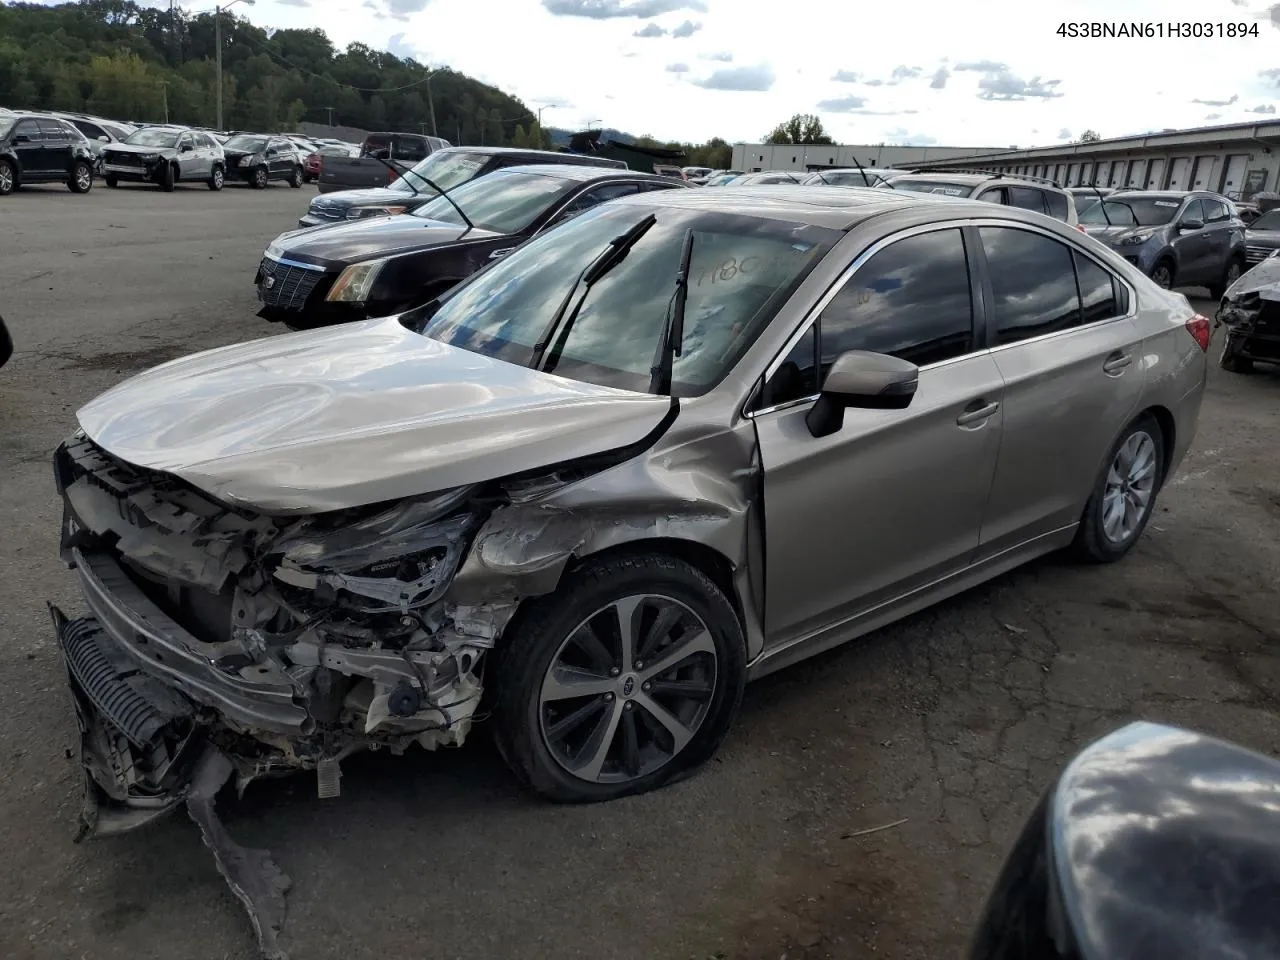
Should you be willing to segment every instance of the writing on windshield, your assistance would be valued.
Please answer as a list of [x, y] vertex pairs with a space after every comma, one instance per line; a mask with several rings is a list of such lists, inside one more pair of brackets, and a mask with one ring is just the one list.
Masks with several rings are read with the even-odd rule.
[[427, 181], [431, 181], [447, 191], [476, 177], [490, 157], [486, 155], [460, 152], [442, 151], [432, 154], [406, 171], [402, 178], [392, 184], [390, 188], [408, 192], [435, 192]]
[[939, 181], [925, 180], [917, 180], [906, 178], [900, 178], [893, 181], [893, 188], [900, 190], [957, 197], [968, 197], [974, 188], [967, 185]]

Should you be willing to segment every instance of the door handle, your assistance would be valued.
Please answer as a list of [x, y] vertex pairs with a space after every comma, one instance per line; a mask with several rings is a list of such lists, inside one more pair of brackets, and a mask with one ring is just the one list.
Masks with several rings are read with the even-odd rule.
[[987, 420], [998, 411], [1000, 405], [997, 401], [988, 403], [984, 400], [977, 400], [970, 404], [956, 419], [957, 426], [967, 426]]
[[1132, 363], [1132, 354], [1127, 354], [1117, 353], [1109, 356], [1103, 365], [1104, 372], [1108, 374], [1117, 374], [1121, 372]]

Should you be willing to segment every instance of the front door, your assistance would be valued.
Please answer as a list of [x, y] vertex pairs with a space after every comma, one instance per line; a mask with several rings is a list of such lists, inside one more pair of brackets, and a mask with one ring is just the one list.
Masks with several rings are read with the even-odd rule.
[[200, 162], [195, 147], [195, 141], [192, 135], [185, 132], [179, 136], [178, 147], [178, 157], [181, 180], [195, 180], [200, 179]]
[[11, 141], [17, 156], [23, 178], [31, 180], [45, 180], [49, 174], [50, 162], [45, 151], [44, 135], [35, 119], [22, 119], [15, 127]]
[[1005, 382], [1004, 419], [999, 464], [981, 535], [981, 556], [990, 556], [1078, 521], [1100, 466], [1121, 427], [1129, 420], [1139, 401], [1144, 378], [1139, 331], [1124, 309], [1125, 288], [1100, 263], [1047, 233], [1028, 228], [980, 226], [978, 232], [987, 275], [985, 295], [992, 356]]
[[[975, 339], [969, 269], [961, 229], [950, 227], [904, 236], [879, 250], [839, 287], [797, 345], [770, 370], [754, 417], [764, 473], [766, 547], [766, 632], [771, 646], [794, 641], [967, 566], [976, 548], [998, 454], [1002, 417], [1002, 380], [990, 355]], [[835, 358], [850, 349], [892, 354], [920, 364], [919, 389], [906, 410], [848, 409], [841, 430], [816, 439], [805, 424], [821, 379]]]
[[[1177, 285], [1207, 283], [1211, 272], [1211, 242], [1210, 231], [1204, 226], [1205, 214], [1201, 200], [1195, 199], [1188, 202], [1175, 221], [1176, 225], [1173, 246], [1177, 255], [1178, 266], [1176, 278]], [[1189, 229], [1181, 225], [1189, 221], [1199, 221], [1202, 225], [1199, 229]]]

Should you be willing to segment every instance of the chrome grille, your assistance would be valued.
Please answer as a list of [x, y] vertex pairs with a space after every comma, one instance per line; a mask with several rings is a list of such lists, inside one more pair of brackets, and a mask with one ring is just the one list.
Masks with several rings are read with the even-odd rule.
[[1246, 255], [1249, 262], [1254, 263], [1259, 262], [1267, 258], [1273, 252], [1275, 248], [1253, 245], [1246, 246]]
[[265, 305], [270, 306], [301, 310], [321, 279], [325, 277], [323, 273], [277, 262], [264, 256], [259, 269], [258, 296]]

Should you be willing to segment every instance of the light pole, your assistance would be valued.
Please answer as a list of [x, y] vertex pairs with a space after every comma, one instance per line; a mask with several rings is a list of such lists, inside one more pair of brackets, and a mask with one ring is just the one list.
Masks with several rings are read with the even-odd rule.
[[434, 108], [434, 100], [431, 89], [431, 78], [437, 70], [432, 70], [426, 76], [426, 86], [428, 98], [429, 113], [433, 137], [438, 137], [436, 121], [436, 116]]
[[546, 108], [555, 109], [559, 106], [555, 104], [545, 104], [537, 108], [538, 147], [543, 148], [545, 144], [545, 140], [543, 135], [542, 118], [542, 113]]
[[215, 35], [216, 57], [216, 127], [217, 131], [223, 131], [223, 85], [222, 60], [221, 13], [240, 1], [252, 6], [256, 0], [229, 0], [229, 2], [215, 7]]

